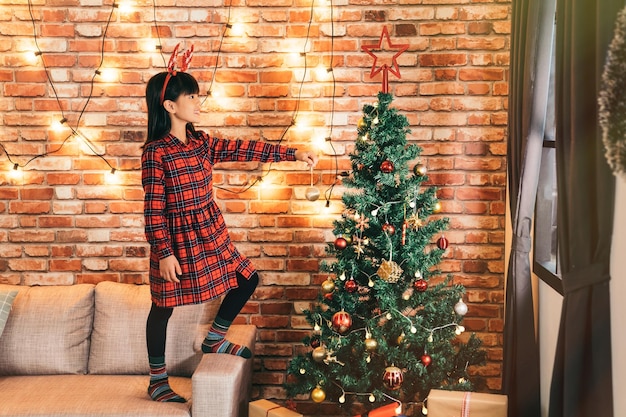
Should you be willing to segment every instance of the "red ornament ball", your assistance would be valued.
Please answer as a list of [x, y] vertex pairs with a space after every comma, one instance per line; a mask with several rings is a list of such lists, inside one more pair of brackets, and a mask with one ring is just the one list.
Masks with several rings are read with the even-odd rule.
[[402, 370], [395, 366], [390, 366], [385, 369], [383, 377], [383, 382], [386, 388], [392, 390], [396, 390], [400, 388], [403, 382], [403, 375]]
[[382, 226], [382, 230], [387, 233], [387, 234], [392, 235], [395, 233], [396, 229], [394, 225], [387, 223], [386, 223]]
[[419, 279], [415, 281], [413, 285], [416, 290], [420, 292], [424, 292], [426, 291], [428, 287], [428, 283], [426, 280], [422, 279]]
[[390, 173], [394, 171], [394, 165], [391, 161], [387, 160], [386, 160], [382, 162], [380, 166], [380, 170], [384, 173]]
[[349, 313], [343, 311], [339, 311], [333, 315], [332, 320], [332, 325], [335, 330], [339, 333], [343, 335], [343, 334], [347, 333], [352, 325], [352, 319]]
[[339, 250], [343, 250], [344, 249], [348, 246], [348, 242], [347, 241], [344, 237], [340, 236], [341, 237], [337, 237], [334, 243], [334, 245], [335, 249]]
[[345, 288], [347, 292], [351, 293], [355, 292], [358, 288], [358, 285], [354, 279], [350, 279], [344, 284], [344, 288]]
[[432, 359], [430, 355], [426, 354], [425, 354], [421, 356], [421, 360], [422, 364], [426, 367], [430, 365], [432, 363]]
[[439, 248], [440, 249], [444, 250], [448, 248], [449, 244], [449, 242], [445, 236], [441, 236], [437, 241], [437, 245]]
[[310, 340], [310, 346], [315, 349], [316, 348], [320, 346], [321, 344], [319, 336], [313, 336]]

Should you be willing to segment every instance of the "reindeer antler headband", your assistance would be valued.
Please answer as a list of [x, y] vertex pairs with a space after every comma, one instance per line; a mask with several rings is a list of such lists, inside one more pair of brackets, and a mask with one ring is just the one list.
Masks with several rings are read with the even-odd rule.
[[[172, 53], [167, 67], [167, 73], [162, 89], [160, 96], [160, 104], [162, 105], [164, 101], [165, 95], [166, 90], [168, 83], [172, 76], [176, 76], [178, 71], [176, 67], [179, 47], [181, 43], [177, 44]], [[191, 47], [182, 54], [182, 64], [179, 71], [184, 72], [188, 69], [193, 53], [194, 48], [192, 44]]]

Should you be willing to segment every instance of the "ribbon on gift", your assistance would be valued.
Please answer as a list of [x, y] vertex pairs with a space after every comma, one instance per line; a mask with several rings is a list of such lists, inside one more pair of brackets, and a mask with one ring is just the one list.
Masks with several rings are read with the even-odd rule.
[[269, 416], [270, 411], [277, 409], [283, 408], [279, 405], [276, 406], [271, 408], [270, 407], [267, 411], [266, 409], [266, 417], [270, 417]]
[[471, 392], [466, 392], [464, 395], [461, 412], [461, 417], [470, 417], [470, 408]]

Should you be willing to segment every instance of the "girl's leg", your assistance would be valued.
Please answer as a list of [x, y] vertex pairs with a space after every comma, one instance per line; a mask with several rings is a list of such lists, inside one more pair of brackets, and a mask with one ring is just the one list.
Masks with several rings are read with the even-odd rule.
[[156, 401], [167, 402], [187, 402], [184, 398], [175, 393], [170, 387], [165, 362], [165, 352], [167, 325], [174, 308], [157, 307], [153, 302], [146, 324], [146, 337], [149, 363], [150, 367], [150, 383], [148, 388], [148, 392], [152, 399]]
[[225, 339], [226, 334], [233, 321], [247, 302], [258, 284], [259, 278], [256, 272], [247, 280], [241, 274], [237, 273], [238, 287], [230, 291], [225, 297], [222, 303], [215, 319], [202, 345], [202, 351], [205, 353], [226, 353], [247, 358], [252, 358], [252, 352], [246, 347], [232, 343]]

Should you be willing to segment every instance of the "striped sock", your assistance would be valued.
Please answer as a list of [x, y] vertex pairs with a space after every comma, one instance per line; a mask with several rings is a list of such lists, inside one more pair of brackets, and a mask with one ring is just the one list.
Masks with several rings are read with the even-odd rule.
[[215, 319], [207, 335], [202, 344], [202, 351], [205, 353], [226, 353], [242, 357], [248, 359], [252, 357], [252, 352], [246, 347], [232, 343], [225, 339], [225, 336], [232, 322], [223, 319], [218, 316]]
[[149, 357], [150, 373], [150, 383], [148, 389], [149, 396], [155, 401], [166, 402], [173, 402], [186, 403], [185, 399], [174, 392], [170, 387], [168, 377], [166, 370], [164, 357]]

